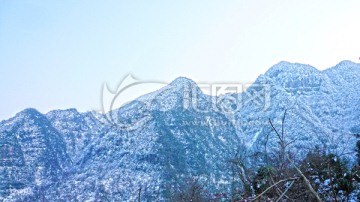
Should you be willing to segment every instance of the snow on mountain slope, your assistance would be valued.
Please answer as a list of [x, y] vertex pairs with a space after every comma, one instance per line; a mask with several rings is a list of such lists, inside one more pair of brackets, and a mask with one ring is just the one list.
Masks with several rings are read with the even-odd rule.
[[[339, 154], [352, 152], [355, 145], [354, 133], [360, 133], [360, 65], [349, 61], [344, 61], [322, 72], [311, 66], [296, 63], [280, 62], [258, 77], [255, 83], [244, 92], [239, 94], [229, 94], [218, 98], [204, 95], [193, 80], [182, 77], [175, 80], [170, 84], [152, 93], [142, 96], [126, 105], [103, 116], [92, 112], [80, 113], [74, 109], [64, 110], [55, 110], [43, 115], [33, 109], [24, 110], [11, 119], [0, 122], [0, 148], [12, 151], [9, 155], [0, 155], [0, 195], [11, 201], [18, 199], [24, 201], [44, 200], [61, 201], [73, 200], [84, 201], [103, 201], [110, 200], [135, 201], [140, 187], [142, 201], [165, 200], [175, 190], [181, 188], [182, 184], [192, 177], [197, 177], [203, 181], [211, 193], [229, 192], [232, 173], [228, 161], [240, 152], [264, 152], [264, 144], [267, 140], [269, 150], [276, 150], [278, 146], [276, 137], [269, 124], [268, 119], [272, 120], [275, 126], [280, 130], [283, 113], [287, 110], [285, 125], [286, 141], [291, 142], [290, 147], [296, 158], [303, 158], [307, 151], [317, 146]], [[263, 159], [253, 158], [248, 160], [262, 163]], [[229, 113], [220, 109], [238, 109]], [[348, 157], [353, 158], [350, 153]]]
[[85, 113], [80, 113], [75, 109], [69, 109], [67, 110], [54, 110], [47, 113], [46, 116], [51, 123], [53, 127], [57, 129], [62, 135], [66, 143], [67, 152], [74, 162], [82, 153], [84, 148], [97, 137], [101, 130], [102, 125], [98, 120], [93, 114], [89, 112]]
[[[303, 158], [307, 150], [318, 146], [332, 152], [340, 154], [349, 153], [353, 152], [355, 147], [355, 138], [354, 134], [358, 132], [359, 120], [359, 105], [360, 89], [359, 87], [360, 65], [355, 63], [344, 61], [334, 67], [324, 71], [319, 71], [308, 65], [281, 62], [268, 70], [263, 76], [261, 74], [253, 86], [261, 86], [266, 85], [270, 86], [270, 102], [269, 106], [266, 110], [253, 103], [249, 103], [237, 113], [238, 122], [242, 123], [252, 120], [257, 120], [263, 127], [257, 127], [254, 125], [239, 126], [244, 133], [245, 141], [249, 141], [254, 138], [257, 133], [255, 143], [251, 149], [255, 151], [263, 150], [264, 141], [269, 137], [271, 141], [273, 147], [277, 147], [276, 141], [276, 137], [268, 121], [269, 118], [273, 121], [275, 126], [280, 130], [283, 113], [287, 110], [287, 114], [285, 122], [285, 131], [289, 142], [293, 142], [292, 147], [299, 158]], [[250, 87], [247, 93], [252, 92], [256, 93], [255, 87]]]
[[359, 64], [354, 63], [350, 61], [344, 61], [333, 67], [328, 69], [324, 71], [324, 72], [332, 82], [336, 93], [329, 93], [333, 99], [333, 105], [336, 110], [333, 111], [334, 116], [337, 119], [331, 119], [333, 125], [338, 125], [342, 127], [338, 130], [343, 130], [355, 134], [359, 134], [360, 132], [360, 92], [360, 68]]
[[29, 192], [35, 192], [35, 187], [46, 187], [50, 185], [54, 182], [62, 178], [62, 173], [71, 163], [66, 151], [66, 146], [61, 136], [46, 118], [46, 117], [34, 109], [26, 109], [7, 121], [2, 121], [0, 125], [0, 133], [2, 148], [2, 163], [0, 166], [2, 182], [1, 197], [17, 194], [16, 190], [20, 190], [26, 188], [34, 188]]
[[[116, 198], [122, 201], [132, 201], [136, 200], [138, 189], [142, 188], [142, 197], [144, 201], [153, 201], [157, 199], [161, 200], [169, 196], [169, 189], [179, 189], [181, 183], [193, 177], [199, 177], [213, 185], [208, 187], [209, 190], [230, 191], [231, 170], [228, 161], [235, 156], [240, 140], [236, 133], [234, 128], [224, 115], [215, 112], [199, 113], [195, 110], [183, 108], [183, 103], [194, 96], [205, 97], [194, 84], [187, 79], [180, 78], [173, 82], [168, 87], [156, 92], [156, 96], [150, 95], [134, 101], [114, 112], [120, 128], [110, 124], [106, 133], [86, 148], [81, 159], [76, 164], [75, 170], [70, 180], [66, 181], [60, 185], [60, 190], [67, 190], [58, 196], [60, 199], [69, 196], [81, 201], [88, 200], [105, 200], [105, 198], [112, 200]], [[124, 127], [137, 124], [146, 116], [147, 120], [136, 127]], [[190, 96], [184, 96], [184, 88], [189, 89]], [[54, 192], [51, 188], [48, 192]]]

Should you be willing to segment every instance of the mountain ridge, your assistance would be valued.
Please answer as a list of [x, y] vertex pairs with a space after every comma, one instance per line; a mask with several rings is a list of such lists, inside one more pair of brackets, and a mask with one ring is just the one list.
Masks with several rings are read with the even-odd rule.
[[[276, 127], [280, 127], [281, 118], [286, 109], [287, 115], [285, 128], [287, 141], [295, 143], [289, 146], [295, 158], [300, 159], [312, 148], [317, 146], [338, 154], [350, 152], [355, 148], [355, 133], [360, 133], [360, 90], [359, 86], [360, 64], [347, 61], [343, 61], [334, 67], [320, 71], [311, 66], [297, 63], [280, 62], [258, 77], [254, 84], [244, 92], [236, 95], [230, 94], [218, 98], [205, 95], [193, 80], [183, 77], [177, 78], [167, 86], [133, 101], [122, 107], [111, 112], [113, 120], [105, 122], [108, 117], [93, 112], [79, 112], [75, 109], [55, 110], [43, 114], [32, 108], [25, 109], [9, 119], [0, 122], [0, 145], [9, 145], [15, 153], [9, 157], [2, 156], [1, 160], [9, 165], [0, 165], [2, 184], [0, 182], [0, 199], [30, 201], [42, 198], [55, 200], [75, 199], [81, 201], [115, 200], [132, 201], [136, 200], [138, 189], [142, 188], [142, 198], [148, 201], [167, 198], [174, 191], [181, 188], [181, 182], [193, 177], [197, 177], [208, 184], [208, 189], [213, 192], [229, 192], [231, 188], [231, 166], [227, 162], [238, 154], [264, 152], [263, 143], [269, 138], [268, 149], [273, 150], [277, 149], [277, 141], [268, 122], [270, 118]], [[249, 164], [261, 164], [264, 159], [247, 159]], [[227, 112], [220, 107], [224, 104], [234, 110]], [[16, 175], [29, 180], [17, 181]], [[355, 156], [345, 155], [351, 161]], [[18, 173], [14, 176], [3, 173]], [[53, 182], [62, 179], [57, 183]]]

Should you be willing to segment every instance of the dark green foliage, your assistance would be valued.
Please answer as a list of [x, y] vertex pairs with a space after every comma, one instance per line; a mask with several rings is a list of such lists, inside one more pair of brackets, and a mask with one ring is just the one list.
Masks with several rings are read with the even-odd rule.
[[357, 165], [360, 166], [360, 141], [359, 139], [356, 143], [356, 151], [357, 161]]
[[253, 185], [255, 192], [255, 194], [259, 194], [263, 192], [264, 190], [270, 186], [271, 186], [273, 180], [272, 179], [276, 172], [276, 171], [273, 166], [268, 165], [261, 167], [260, 167], [257, 172], [255, 178], [254, 176]]
[[208, 201], [212, 198], [211, 197], [205, 188], [204, 183], [200, 182], [198, 178], [193, 178], [184, 182], [181, 187], [177, 188], [179, 189], [172, 190], [171, 195], [170, 197], [171, 201], [184, 202], [190, 202], [188, 201], [195, 202], [203, 202]]
[[[306, 158], [301, 161], [294, 162], [291, 157], [291, 153], [287, 149], [288, 144], [284, 135], [283, 129], [286, 112], [285, 112], [282, 123], [282, 129], [281, 133], [273, 126], [271, 119], [269, 121], [279, 141], [279, 150], [275, 152], [274, 158], [269, 160], [265, 142], [265, 152], [262, 156], [260, 152], [260, 158], [266, 159], [266, 164], [259, 167], [255, 174], [251, 174], [247, 176], [253, 187], [255, 196], [251, 196], [245, 192], [244, 198], [249, 198], [257, 200], [274, 200], [279, 201], [289, 199], [292, 201], [343, 201], [354, 200], [354, 193], [356, 194], [360, 187], [360, 139], [356, 144], [356, 151], [358, 159], [357, 165], [350, 169], [349, 163], [345, 159], [341, 159], [338, 155], [326, 152], [326, 150], [316, 147], [311, 151], [308, 152]], [[241, 165], [243, 170], [249, 169]]]
[[354, 190], [354, 186], [355, 180], [353, 171], [347, 167], [346, 161], [345, 161], [334, 154], [326, 154], [325, 152], [318, 149], [314, 149], [316, 150], [310, 152], [300, 165], [304, 173], [311, 181], [311, 183], [320, 195], [325, 199], [331, 198], [335, 198], [340, 201], [348, 198], [350, 193]]

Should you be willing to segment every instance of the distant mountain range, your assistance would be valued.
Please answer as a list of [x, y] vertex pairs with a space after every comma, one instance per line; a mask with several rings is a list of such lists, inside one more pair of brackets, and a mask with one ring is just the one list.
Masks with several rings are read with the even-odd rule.
[[[228, 193], [234, 184], [231, 160], [241, 153], [250, 153], [263, 152], [265, 140], [269, 145], [268, 150], [277, 148], [277, 139], [267, 120], [272, 120], [274, 126], [280, 128], [283, 114], [287, 111], [284, 127], [287, 142], [291, 143], [289, 147], [295, 158], [302, 159], [311, 148], [319, 147], [346, 157], [351, 161], [355, 158], [354, 150], [356, 141], [355, 134], [360, 134], [360, 65], [349, 61], [344, 61], [333, 67], [320, 72], [312, 66], [295, 63], [281, 62], [272, 67], [243, 92], [238, 94], [228, 94], [217, 97], [204, 94], [191, 79], [180, 77], [165, 87], [135, 100], [120, 108], [103, 115], [95, 112], [80, 113], [76, 109], [56, 110], [43, 114], [34, 109], [25, 109], [8, 120], [0, 121], [0, 201], [11, 201], [135, 201], [140, 196], [143, 201], [164, 201], [175, 190], [192, 177], [208, 183], [207, 189], [214, 193]], [[261, 163], [263, 158], [246, 160], [252, 165]]]

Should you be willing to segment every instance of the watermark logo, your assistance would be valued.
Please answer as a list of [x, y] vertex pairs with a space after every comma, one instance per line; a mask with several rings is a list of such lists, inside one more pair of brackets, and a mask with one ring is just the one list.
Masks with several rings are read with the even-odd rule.
[[270, 107], [270, 85], [259, 85], [248, 83], [194, 83], [187, 79], [183, 79], [174, 83], [170, 83], [159, 81], [146, 81], [137, 79], [131, 75], [127, 75], [119, 84], [116, 89], [110, 88], [106, 82], [103, 86], [101, 97], [101, 111], [106, 121], [118, 127], [129, 130], [136, 129], [142, 126], [153, 118], [151, 112], [155, 110], [162, 112], [169, 112], [173, 110], [192, 110], [198, 113], [208, 113], [215, 112], [227, 115], [233, 115], [246, 105], [251, 104], [259, 110], [264, 111]]
[[[141, 123], [145, 123], [149, 119], [149, 115], [144, 111], [140, 111], [150, 107], [150, 103], [145, 101], [150, 101], [154, 99], [150, 97], [141, 99], [141, 97], [153, 90], [164, 88], [166, 85], [166, 83], [157, 81], [145, 81], [136, 79], [133, 75], [129, 74], [122, 79], [117, 88], [113, 89], [112, 90], [106, 82], [103, 86], [101, 94], [101, 111], [105, 118], [105, 121], [115, 126], [125, 129], [135, 129], [141, 126], [140, 122]], [[136, 99], [137, 102], [132, 110], [130, 105], [128, 111], [126, 108], [131, 102], [135, 102]]]

